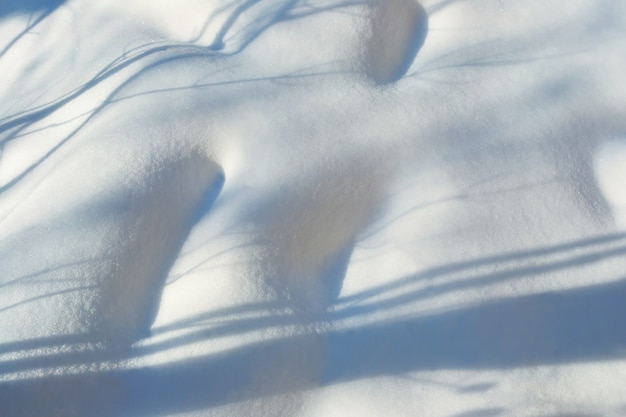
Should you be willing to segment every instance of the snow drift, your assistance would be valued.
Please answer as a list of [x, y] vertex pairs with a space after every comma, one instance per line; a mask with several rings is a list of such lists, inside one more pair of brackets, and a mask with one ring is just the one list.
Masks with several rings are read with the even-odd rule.
[[0, 312], [0, 416], [157, 416], [286, 415], [571, 416], [624, 414], [625, 336], [621, 320], [625, 313], [624, 142], [626, 111], [624, 84], [626, 6], [609, 0], [541, 1], [340, 0], [89, 1], [5, 1], [0, 7]]

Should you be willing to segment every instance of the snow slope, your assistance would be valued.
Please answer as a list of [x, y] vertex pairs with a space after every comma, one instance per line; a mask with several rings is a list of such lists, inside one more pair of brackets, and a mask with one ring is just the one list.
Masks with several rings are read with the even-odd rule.
[[0, 377], [0, 416], [489, 416], [626, 416], [626, 329], [623, 325], [626, 305], [626, 3], [607, 0], [421, 0], [266, 0], [100, 1], [4, 0], [0, 5]]

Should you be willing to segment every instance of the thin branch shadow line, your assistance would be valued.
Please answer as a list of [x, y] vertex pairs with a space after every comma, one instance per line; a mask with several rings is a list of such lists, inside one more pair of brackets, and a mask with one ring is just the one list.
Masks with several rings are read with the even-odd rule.
[[49, 336], [19, 341], [7, 342], [0, 344], [0, 354], [5, 355], [18, 352], [39, 351], [42, 349], [54, 349], [62, 347], [75, 346], [86, 346], [92, 344], [93, 338], [91, 335], [85, 334], [75, 334], [73, 335]]
[[329, 334], [331, 357], [327, 382], [332, 383], [350, 379], [422, 369], [508, 369], [522, 366], [614, 360], [623, 360], [626, 350], [626, 333], [619, 318], [626, 313], [623, 298], [626, 293], [626, 280], [555, 292], [514, 297], [426, 316], [421, 316], [356, 327]]
[[[431, 68], [424, 68], [419, 70], [415, 73], [408, 75], [410, 76], [429, 73], [431, 72], [455, 68], [471, 68], [494, 67], [501, 67], [533, 63], [543, 61], [550, 59], [559, 59], [569, 55], [564, 53], [562, 54], [537, 57], [515, 58], [495, 60], [490, 60], [488, 58], [478, 58], [474, 60], [440, 66]], [[583, 53], [586, 51], [578, 51], [576, 53]]]
[[[234, 11], [224, 24], [219, 32], [213, 45], [205, 46], [194, 45], [187, 42], [174, 43], [170, 42], [155, 42], [151, 44], [139, 46], [126, 51], [96, 74], [91, 80], [56, 100], [15, 114], [0, 120], [0, 133], [24, 124], [30, 124], [47, 116], [77, 97], [96, 86], [104, 80], [134, 63], [152, 55], [164, 52], [181, 51], [184, 55], [193, 52], [207, 56], [223, 56], [234, 55], [240, 52], [269, 27], [281, 20], [284, 14], [295, 5], [296, 0], [289, 0], [282, 6], [278, 12], [274, 12], [275, 17], [260, 28], [252, 32], [242, 44], [234, 51], [227, 53], [220, 53], [215, 46], [216, 43], [222, 42], [238, 18], [248, 9], [261, 0], [247, 0]], [[3, 139], [0, 144], [4, 143], [7, 139]]]
[[482, 275], [478, 277], [469, 278], [465, 277], [452, 282], [424, 288], [384, 300], [361, 305], [352, 306], [337, 310], [333, 313], [333, 319], [344, 319], [374, 312], [398, 307], [441, 295], [453, 291], [479, 287], [528, 276], [539, 275], [560, 270], [570, 269], [616, 257], [623, 257], [626, 253], [626, 246], [598, 254], [587, 255], [547, 264]]
[[359, 240], [363, 240], [368, 238], [383, 230], [395, 222], [408, 215], [422, 209], [429, 207], [456, 201], [465, 201], [492, 196], [516, 192], [541, 186], [552, 184], [557, 184], [563, 180], [556, 178], [534, 183], [522, 184], [515, 187], [500, 190], [475, 192], [469, 191], [459, 193], [455, 195], [419, 204], [407, 209], [381, 224], [376, 224], [376, 226], [365, 234], [359, 236]]
[[[44, 99], [51, 92], [60, 85], [66, 80], [71, 78], [73, 76], [70, 74], [65, 74], [65, 75], [54, 80], [50, 80], [45, 86], [40, 86], [37, 90], [32, 92], [32, 97], [29, 93], [28, 98], [28, 102], [21, 104], [16, 103], [12, 104], [10, 108], [7, 109], [7, 114], [2, 117], [10, 117], [14, 108], [22, 108], [22, 110], [18, 110], [18, 113], [24, 109], [32, 108], [38, 106], [37, 103]], [[13, 113], [14, 116], [17, 113]]]
[[[233, 80], [221, 82], [209, 83], [195, 83], [188, 86], [167, 88], [143, 92], [120, 97], [109, 101], [107, 105], [115, 104], [138, 97], [169, 92], [178, 92], [182, 91], [215, 87], [236, 84], [270, 81], [280, 81], [284, 79], [296, 79], [312, 77], [320, 77], [328, 75], [339, 74], [344, 73], [341, 71], [334, 71], [311, 73], [300, 73], [306, 70], [306, 68], [282, 75]], [[26, 133], [21, 133], [24, 129], [20, 129], [18, 133], [14, 133], [8, 138], [4, 140], [3, 144], [47, 129], [62, 126], [77, 120], [101, 109], [99, 105], [61, 122], [47, 125], [38, 129], [30, 130]], [[316, 65], [315, 68], [324, 65]]]
[[294, 79], [298, 79], [314, 77], [319, 77], [345, 73], [342, 71], [331, 71], [333, 72], [310, 73], [306, 74], [284, 75], [261, 77], [246, 79], [241, 79], [209, 83], [196, 84], [188, 86], [168, 88], [143, 92], [121, 97], [118, 99], [112, 100], [109, 104], [116, 103], [137, 97], [170, 92], [176, 92], [197, 89], [208, 88], [231, 85], [240, 85], [243, 83], [251, 83], [267, 81], [280, 81]]
[[[71, 399], [86, 398], [85, 411], [90, 415], [131, 415], [135, 412], [178, 413], [248, 399], [384, 375], [403, 375], [411, 371], [450, 369], [483, 369], [506, 370], [527, 366], [614, 360], [623, 360], [626, 335], [618, 318], [626, 312], [623, 298], [626, 288], [623, 280], [615, 283], [548, 294], [523, 296], [427, 316], [412, 317], [330, 331], [322, 335], [293, 335], [251, 344], [221, 353], [202, 356], [174, 363], [134, 369], [122, 369], [106, 372], [46, 376], [38, 379], [15, 381], [1, 385], [0, 398], [30, 398], [44, 386], [62, 387], [54, 405], [73, 404]], [[263, 379], [246, 378], [267, 374], [288, 376], [274, 380], [267, 386]], [[519, 311], [535, 312], [535, 321], [527, 322], [528, 317]], [[11, 406], [30, 407], [31, 404], [16, 404], [12, 400]]]
[[118, 361], [126, 357], [125, 350], [121, 349], [108, 348], [94, 344], [89, 341], [83, 341], [80, 349], [76, 349], [77, 343], [73, 341], [74, 337], [69, 337], [65, 340], [59, 340], [60, 343], [53, 345], [46, 345], [39, 348], [51, 349], [69, 346], [75, 350], [70, 349], [61, 353], [57, 352], [42, 354], [15, 359], [0, 361], [0, 369], [3, 374], [8, 374], [55, 368], [73, 367], [83, 365], [101, 364], [109, 361], [113, 362]]
[[[230, 40], [239, 37], [244, 40], [229, 54], [237, 54], [243, 50], [270, 27], [277, 23], [292, 20], [303, 18], [312, 15], [347, 8], [361, 4], [368, 4], [368, 1], [340, 1], [335, 4], [328, 5], [323, 7], [310, 7], [308, 12], [298, 13], [291, 13], [298, 4], [300, 0], [282, 0], [283, 4], [276, 9], [271, 9], [266, 13], [256, 17], [255, 23], [265, 22], [252, 31], [248, 26], [243, 28], [237, 32], [230, 34]], [[231, 14], [218, 33], [213, 43], [210, 47], [215, 50], [219, 50], [223, 49], [226, 42], [226, 37], [232, 30], [237, 20], [249, 9], [261, 0], [245, 0], [244, 3], [237, 7]]]
[[[431, 59], [423, 64], [422, 66], [426, 71], [441, 61], [445, 61], [449, 58], [456, 58], [457, 56], [461, 56], [471, 50], [483, 50], [486, 48], [494, 49], [501, 44], [501, 40], [484, 40], [473, 44], [468, 46], [466, 45], [449, 51], [441, 54]], [[486, 57], [497, 57], [505, 55], [507, 53], [500, 51]], [[476, 59], [480, 59], [478, 56]]]
[[[218, 325], [215, 329], [217, 333], [227, 334], [229, 327], [234, 328], [233, 324], [237, 323], [237, 319], [223, 320], [229, 316], [251, 312], [267, 311], [275, 308], [274, 304], [269, 302], [262, 302], [221, 309], [170, 325], [157, 328], [151, 333], [155, 336], [166, 332], [190, 328], [200, 324], [207, 324], [207, 320], [215, 319]], [[89, 345], [92, 349], [98, 349], [101, 355], [107, 348], [92, 346], [93, 336], [88, 334], [78, 334], [76, 335], [52, 336], [0, 344], [0, 354], [4, 355], [12, 353], [46, 349], [54, 350], [63, 347]], [[36, 363], [37, 367], [54, 366], [62, 364], [85, 363], [93, 361], [92, 352], [85, 352], [86, 356], [82, 356], [77, 352], [71, 351], [66, 353], [54, 353], [45, 355], [46, 360]], [[32, 369], [31, 365], [35, 363], [35, 358], [23, 358], [18, 360], [6, 361], [0, 361], [3, 371], [8, 371], [4, 364], [10, 364], [12, 372], [23, 370]], [[139, 351], [154, 351], [153, 345], [131, 348], [136, 352], [133, 356], [137, 357]], [[54, 358], [62, 358], [64, 354], [68, 359], [74, 357], [73, 362], [62, 359], [57, 363]], [[294, 321], [285, 314], [283, 323], [293, 323]], [[190, 336], [196, 340], [200, 340], [200, 334], [194, 334]], [[248, 325], [252, 322], [248, 317]], [[206, 328], [202, 331], [211, 331]]]
[[155, 42], [135, 47], [125, 51], [94, 75], [91, 80], [73, 90], [56, 100], [15, 114], [4, 118], [0, 119], [0, 133], [20, 124], [29, 122], [29, 119], [37, 120], [41, 119], [80, 95], [99, 84], [100, 82], [140, 60], [154, 54], [180, 48], [188, 48], [201, 49], [211, 55], [215, 55], [214, 51], [209, 51], [204, 47], [192, 45], [188, 43]]
[[[272, 315], [263, 317], [239, 318], [224, 321], [224, 316], [246, 312], [240, 306], [197, 316], [191, 319], [182, 321], [172, 325], [159, 328], [155, 334], [159, 334], [174, 330], [202, 327], [189, 333], [171, 338], [164, 341], [133, 349], [133, 358], [202, 341], [217, 337], [221, 337], [265, 328], [295, 325], [311, 325], [317, 323], [328, 322], [366, 315], [376, 311], [393, 308], [412, 303], [424, 298], [443, 294], [449, 291], [486, 285], [506, 279], [512, 279], [524, 276], [541, 274], [569, 268], [574, 268], [594, 262], [598, 262], [611, 257], [623, 256], [626, 252], [626, 246], [600, 253], [575, 256], [565, 260], [529, 267], [509, 270], [496, 273], [482, 275], [476, 278], [467, 278], [433, 288], [421, 289], [386, 300], [370, 303], [366, 305], [348, 307], [344, 309], [315, 314], [304, 317], [296, 314]], [[246, 310], [252, 312], [268, 308], [268, 303], [259, 303], [246, 306]], [[214, 326], [207, 328], [207, 320], [215, 319]]]
[[180, 273], [175, 274], [166, 282], [166, 286], [170, 285], [182, 279], [187, 275], [199, 269], [204, 265], [212, 260], [213, 260], [226, 253], [239, 249], [244, 248], [252, 244], [248, 242], [245, 242], [238, 245], [217, 252], [197, 263], [193, 266]]
[[0, 313], [4, 312], [17, 307], [34, 302], [40, 300], [52, 297], [59, 295], [82, 291], [87, 290], [96, 289], [96, 285], [89, 285], [85, 286], [75, 287], [51, 293], [44, 294], [34, 297], [29, 298], [13, 304], [0, 308]]
[[[623, 256], [626, 252], [626, 245], [599, 253], [595, 253], [573, 256], [567, 259], [523, 268], [513, 268], [508, 270], [490, 274], [486, 274], [473, 278], [465, 278], [449, 283], [416, 291], [389, 299], [360, 306], [353, 306], [309, 316], [305, 321], [309, 323], [338, 320], [368, 313], [378, 310], [395, 307], [416, 301], [422, 298], [440, 294], [453, 290], [472, 287], [478, 285], [485, 285], [505, 279], [511, 279], [523, 276], [534, 275], [565, 269], [569, 269], [615, 257]], [[159, 333], [170, 330], [187, 328], [191, 326], [195, 327], [213, 318], [221, 324], [218, 328], [208, 329], [202, 329], [200, 335], [192, 338], [197, 341], [208, 335], [219, 335], [230, 334], [230, 327], [238, 327], [236, 318], [226, 322], [222, 321], [225, 316], [242, 313], [247, 311], [251, 312], [269, 307], [265, 302], [241, 307], [235, 307], [200, 315], [167, 327], [158, 329]], [[461, 271], [472, 266], [480, 266], [488, 262], [495, 264], [501, 259], [510, 260], [513, 255], [509, 254], [499, 257], [493, 257], [463, 264], [462, 269], [457, 265], [452, 265], [447, 268], [438, 268], [405, 278], [401, 281], [410, 281], [426, 276], [442, 275]], [[551, 248], [552, 252], [577, 248], [581, 245], [588, 246], [595, 242], [604, 242], [623, 239], [625, 235], [614, 235], [605, 237], [576, 242]], [[270, 317], [248, 318], [240, 322], [247, 329], [253, 329], [272, 323], [276, 316]], [[286, 324], [302, 321], [303, 317], [291, 316], [287, 314], [282, 316], [280, 322]], [[380, 293], [385, 290], [378, 289], [378, 291], [371, 291], [367, 294], [372, 296]], [[519, 253], [520, 259], [529, 256], [531, 252]], [[533, 251], [533, 253], [546, 254], [540, 250]], [[345, 304], [345, 299], [342, 302], [337, 304]]]
[[[31, 124], [51, 114], [68, 103], [96, 86], [109, 77], [121, 71], [136, 62], [147, 57], [163, 52], [170, 52], [174, 50], [187, 51], [187, 53], [180, 55], [186, 57], [194, 55], [215, 55], [216, 53], [205, 48], [186, 44], [167, 44], [162, 46], [153, 48], [137, 54], [137, 55], [101, 71], [96, 76], [86, 83], [64, 96], [52, 102], [30, 109], [24, 111], [0, 120], [0, 133], [4, 132], [15, 127], [27, 124]], [[144, 67], [128, 79], [133, 79], [148, 67]], [[159, 62], [169, 59], [167, 57], [157, 62]], [[4, 139], [0, 143], [8, 141]], [[124, 85], [128, 80], [121, 84]]]
[[[409, 276], [393, 282], [385, 284], [339, 299], [337, 304], [342, 305], [369, 298], [405, 286], [422, 279], [451, 274], [477, 267], [486, 266], [503, 262], [514, 261], [518, 261], [560, 253], [575, 249], [586, 248], [601, 244], [608, 244], [621, 241], [626, 239], [626, 233], [615, 233], [617, 234], [604, 235], [563, 244], [525, 251], [516, 252], [449, 264], [431, 268], [414, 275]], [[592, 258], [597, 255], [591, 254], [585, 256]]]
[[[113, 90], [101, 104], [75, 129], [36, 161], [6, 184], [0, 187], [0, 193], [6, 191], [14, 186], [33, 171], [72, 138], [110, 103], [111, 99], [129, 83], [133, 81], [145, 71], [169, 61], [188, 58], [196, 54], [188, 56], [184, 55], [179, 55], [158, 61], [140, 71], [132, 76]], [[14, 207], [0, 222], [1, 225], [17, 207]]]
[[[624, 303], [619, 300], [626, 289], [623, 281], [552, 293], [545, 293], [495, 301], [481, 305], [424, 316], [411, 317], [375, 324], [324, 332], [323, 337], [327, 338], [330, 355], [324, 382], [328, 384], [375, 375], [410, 371], [426, 366], [430, 369], [473, 368], [508, 368], [530, 364], [621, 358], [611, 353], [613, 348], [626, 345], [626, 333], [616, 331], [620, 326], [615, 321], [615, 315], [624, 310]], [[54, 355], [3, 362], [14, 372], [36, 368], [62, 366], [114, 359], [124, 352], [100, 352]], [[187, 336], [128, 352], [131, 357], [140, 356], [176, 346], [182, 346], [211, 337], [210, 330], [231, 334], [267, 323], [276, 324], [276, 317], [264, 317], [239, 323], [235, 320], [215, 329], [204, 329]], [[555, 349], [538, 342], [531, 343], [533, 351], [514, 349], [517, 340], [526, 336], [516, 331], [515, 320], [524, 320], [524, 315], [517, 317], [520, 311], [539, 315], [543, 327], [554, 334]], [[250, 354], [260, 348], [258, 352], [262, 357], [268, 352], [294, 343], [306, 336], [291, 336], [280, 339], [255, 344], [217, 355], [227, 360], [242, 350]], [[485, 320], [503, 322], [496, 326], [487, 326], [487, 334], [481, 337], [469, 335], [463, 329], [468, 325], [471, 329]], [[201, 363], [203, 359], [194, 359], [183, 363], [154, 368], [173, 370], [180, 367], [186, 368], [186, 363], [193, 368]], [[281, 327], [294, 322], [301, 325], [302, 317], [286, 316], [277, 325]], [[483, 345], [485, 337], [495, 343], [484, 352], [478, 349]], [[580, 346], [571, 345], [580, 338], [588, 341]], [[573, 324], [562, 322], [574, 312]], [[146, 369], [131, 371], [140, 374], [153, 371]], [[581, 306], [597, 306], [596, 310], [581, 309]], [[436, 336], [423, 343], [423, 338], [431, 336], [434, 330]], [[446, 344], [449, 337], [459, 341]], [[348, 351], [352, 356], [347, 360], [344, 356]], [[558, 349], [569, 349], [561, 355]], [[491, 329], [503, 329], [504, 334]], [[514, 341], [510, 347], [509, 339]]]
[[208, 28], [215, 17], [221, 13], [232, 7], [232, 6], [238, 2], [238, 0], [234, 0], [222, 6], [217, 8], [211, 15], [209, 15], [198, 32], [196, 36], [191, 38], [190, 42], [192, 43], [197, 42], [201, 38]]
[[234, 319], [228, 319], [232, 316], [240, 316], [249, 313], [257, 314], [264, 311], [270, 311], [278, 307], [276, 303], [268, 302], [259, 302], [255, 303], [251, 303], [229, 307], [222, 308], [199, 314], [189, 318], [177, 321], [171, 324], [153, 328], [151, 332], [153, 336], [159, 335], [167, 332], [185, 329], [189, 327], [195, 326], [199, 323], [217, 322], [222, 324], [226, 322], [234, 322]]
[[457, 56], [463, 57], [468, 50], [480, 50], [486, 48], [494, 49], [503, 42], [499, 40], [489, 40], [479, 42], [475, 44], [456, 49], [438, 56], [423, 64], [415, 71], [406, 76], [414, 77], [441, 70], [466, 67], [470, 68], [474, 67], [478, 68], [487, 67], [510, 66], [514, 65], [527, 64], [549, 60], [555, 60], [576, 55], [581, 55], [589, 51], [589, 48], [567, 51], [539, 56], [534, 56], [522, 58], [505, 58], [505, 57], [517, 52], [523, 51], [527, 48], [523, 46], [503, 51], [499, 51], [488, 54], [481, 55], [469, 60], [438, 65], [439, 61], [445, 61], [450, 58]]
[[[0, 368], [3, 373], [13, 373], [29, 371], [37, 369], [54, 368], [102, 363], [108, 361], [130, 360], [140, 358], [144, 356], [217, 338], [271, 327], [278, 328], [302, 324], [300, 319], [295, 315], [289, 315], [279, 316], [274, 315], [270, 316], [242, 319], [237, 319], [221, 322], [212, 327], [206, 327], [207, 323], [200, 323], [184, 327], [194, 331], [149, 345], [118, 349], [95, 345], [88, 349], [82, 351], [74, 350], [59, 352], [8, 360], [0, 361]], [[15, 342], [13, 352], [20, 352], [26, 349]], [[67, 341], [60, 338], [57, 342], [56, 347], [67, 346]], [[53, 349], [55, 345], [40, 345], [39, 348]], [[8, 354], [10, 351], [0, 345], [1, 353]], [[205, 326], [196, 330], [192, 328]], [[37, 345], [31, 341], [31, 345]]]
[[308, 326], [320, 322], [324, 322], [326, 315], [321, 314], [304, 318], [296, 314], [286, 314], [282, 315], [270, 315], [261, 317], [243, 318], [238, 318], [224, 321], [219, 320], [213, 326], [207, 327], [207, 321], [184, 325], [184, 330], [192, 330], [185, 334], [154, 343], [144, 346], [136, 346], [132, 348], [130, 354], [132, 358], [137, 358], [167, 350], [185, 346], [190, 344], [202, 342], [221, 337], [247, 333], [253, 331], [274, 328], [278, 329], [290, 326]]
[[[242, 51], [265, 31], [270, 27], [279, 22], [294, 19], [294, 17], [288, 18], [288, 12], [297, 4], [298, 0], [282, 0], [286, 2], [280, 7], [278, 11], [274, 11], [261, 16], [256, 21], [266, 20], [266, 22], [259, 28], [241, 36], [244, 40], [239, 45], [232, 53], [238, 53]], [[340, 8], [350, 6], [350, 3], [346, 3], [335, 7], [328, 7], [319, 12], [324, 12], [336, 8]], [[244, 32], [245, 28], [237, 32], [236, 32], [231, 35], [231, 39], [236, 39], [240, 34]], [[252, 0], [253, 3], [258, 0]], [[300, 16], [305, 17], [306, 15]], [[225, 32], [224, 39], [226, 34]]]
[[[5, 288], [16, 285], [33, 284], [37, 284], [45, 281], [43, 280], [34, 279], [34, 278], [53, 272], [68, 268], [80, 266], [95, 261], [95, 259], [91, 259], [87, 260], [82, 260], [43, 269], [36, 272], [30, 273], [0, 284], [0, 289]], [[75, 282], [79, 280], [78, 278], [74, 279], [56, 280], [55, 279], [54, 283], [65, 282]]]
[[230, 14], [220, 29], [217, 33], [215, 39], [212, 44], [213, 48], [218, 50], [223, 49], [224, 45], [224, 39], [229, 30], [230, 30], [242, 14], [251, 7], [259, 2], [261, 0], [245, 0], [243, 3], [235, 7], [235, 8]]
[[[252, 381], [247, 376], [262, 375], [264, 370], [273, 370], [272, 363], [277, 364], [295, 352], [305, 352], [304, 357], [311, 353], [311, 336], [299, 336], [237, 348], [224, 353], [208, 355], [184, 362], [162, 366], [60, 375], [50, 375], [34, 379], [25, 379], [0, 383], [0, 401], [11, 416], [40, 415], [43, 408], [51, 407], [65, 415], [87, 415], [95, 417], [118, 415], [166, 415], [206, 408], [243, 400], [303, 390], [319, 384], [319, 370], [307, 363], [294, 365], [301, 366], [301, 373], [292, 377], [280, 377], [254, 391], [246, 389]], [[38, 395], [44, 386], [52, 387], [53, 396], [43, 404], [36, 401], [15, 401], [15, 398], [42, 398]]]
[[[63, 126], [73, 122], [87, 116], [97, 110], [100, 106], [96, 106], [92, 108], [61, 122], [53, 123], [48, 124], [39, 128], [30, 130], [24, 133], [21, 133], [26, 129], [20, 129], [18, 134], [12, 134], [10, 138], [5, 140], [4, 144], [17, 139], [21, 138], [50, 129]], [[25, 128], [29, 125], [24, 125]]]
[[[99, 105], [92, 108], [61, 122], [49, 124], [40, 128], [30, 130], [25, 133], [21, 133], [31, 124], [26, 124], [21, 126], [17, 131], [5, 138], [2, 144], [5, 144], [16, 139], [17, 139], [52, 128], [59, 127], [67, 124], [89, 115], [97, 110], [102, 106]], [[126, 100], [127, 98], [131, 98], [134, 96], [129, 96], [116, 99], [112, 100], [107, 104], [112, 104]], [[165, 89], [161, 91], [171, 91], [166, 89]], [[215, 72], [210, 75], [213, 75], [217, 72]], [[190, 86], [190, 88], [194, 86]]]
[[[14, 186], [74, 136], [94, 117], [107, 106], [113, 103], [143, 95], [153, 94], [199, 88], [208, 88], [223, 85], [240, 84], [243, 82], [255, 82], [302, 78], [330, 75], [332, 72], [305, 74], [298, 74], [284, 75], [268, 77], [261, 77], [248, 80], [237, 80], [214, 83], [198, 84], [192, 86], [158, 90], [158, 91], [140, 93], [116, 99], [110, 99], [124, 87], [145, 71], [169, 61], [188, 58], [199, 55], [193, 54], [191, 55], [182, 55], [164, 59], [156, 62], [137, 73], [132, 76], [110, 93], [106, 100], [93, 110], [91, 114], [72, 132], [58, 143], [21, 173], [17, 175], [11, 180], [0, 187], [0, 194]], [[0, 222], [0, 225], [16, 208], [15, 206]], [[5, 142], [14, 138], [5, 139]], [[340, 73], [339, 71], [334, 73]]]
[[[208, 237], [199, 242], [192, 247], [185, 250], [180, 256], [184, 258], [191, 255], [195, 253], [209, 243], [218, 236], [222, 237], [227, 236], [227, 237], [238, 236], [246, 237], [250, 235], [248, 232], [237, 229], [237, 224], [238, 223], [234, 222], [223, 229], [218, 232], [212, 234]], [[220, 200], [216, 201], [216, 206], [220, 204]]]
[[125, 51], [94, 75], [91, 80], [78, 87], [56, 100], [15, 114], [4, 118], [0, 119], [0, 133], [4, 130], [3, 125], [7, 122], [24, 115], [28, 116], [39, 110], [44, 110], [50, 106], [63, 100], [70, 100], [112, 75], [127, 67], [137, 61], [151, 55], [166, 51], [183, 49], [192, 50], [201, 50], [210, 55], [223, 55], [212, 51], [208, 50], [203, 46], [194, 45], [183, 42], [175, 42], [157, 41], [135, 47]]
[[[235, 308], [230, 310], [199, 315], [189, 320], [182, 321], [159, 329], [159, 333], [177, 329], [188, 329], [192, 327], [206, 326], [210, 318], [217, 320], [217, 326], [203, 329], [143, 348], [138, 348], [141, 355], [200, 341], [215, 337], [220, 337], [267, 327], [281, 326], [295, 324], [311, 325], [317, 323], [338, 321], [357, 316], [362, 316], [377, 311], [389, 309], [416, 302], [421, 299], [433, 297], [452, 291], [478, 287], [521, 277], [542, 274], [560, 270], [574, 268], [626, 254], [626, 246], [601, 253], [573, 257], [565, 260], [529, 267], [509, 270], [495, 273], [487, 274], [472, 278], [465, 277], [454, 282], [410, 292], [387, 300], [373, 302], [366, 305], [354, 306], [339, 310], [335, 310], [310, 315], [305, 317], [298, 315], [291, 314], [239, 319], [234, 319], [224, 322], [218, 315], [242, 313]], [[267, 307], [264, 303], [247, 306], [251, 310]]]
[[55, 9], [49, 9], [44, 12], [33, 21], [29, 21], [24, 29], [13, 38], [0, 52], [0, 59], [21, 39], [50, 15]]
[[335, 4], [322, 7], [316, 6], [307, 2], [304, 2], [301, 8], [306, 10], [298, 12], [295, 7], [285, 13], [282, 18], [283, 21], [294, 20], [317, 14], [324, 12], [326, 12], [349, 8], [355, 6], [368, 4], [369, 0], [348, 0], [338, 2]]
[[[176, 341], [183, 340], [187, 343], [209, 339], [208, 335], [215, 336], [227, 335], [238, 328], [239, 319], [223, 319], [232, 315], [271, 310], [275, 308], [272, 303], [257, 303], [218, 310], [192, 319], [182, 321], [171, 325], [159, 327], [151, 333], [155, 336], [167, 332], [207, 325], [209, 320], [213, 319], [216, 326], [210, 329], [205, 328], [186, 336], [166, 340], [163, 346], [176, 346]], [[5, 355], [11, 353], [42, 349], [49, 349], [53, 350], [61, 347], [76, 346], [91, 343], [94, 337], [88, 334], [79, 335], [57, 336], [39, 338], [23, 341], [0, 344], [0, 354]], [[7, 366], [11, 366], [11, 372], [32, 369], [32, 364], [38, 367], [59, 366], [69, 364], [87, 363], [94, 360], [93, 354], [87, 351], [85, 356], [81, 356], [78, 352], [71, 351], [66, 353], [55, 353], [44, 355], [47, 360], [36, 362], [36, 358], [25, 358], [9, 361], [0, 361], [4, 372], [8, 371]], [[139, 352], [156, 352], [155, 344], [144, 346], [132, 347], [133, 357], [141, 356]], [[257, 329], [259, 317], [254, 318], [246, 318], [242, 324], [244, 328]], [[282, 315], [278, 325], [295, 324], [299, 320], [294, 316]], [[276, 323], [276, 316], [262, 317], [262, 323]], [[104, 352], [102, 347], [99, 352]]]

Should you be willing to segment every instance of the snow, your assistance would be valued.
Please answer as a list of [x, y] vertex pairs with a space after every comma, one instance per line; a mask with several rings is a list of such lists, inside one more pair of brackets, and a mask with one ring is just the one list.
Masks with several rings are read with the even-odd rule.
[[626, 4], [607, 0], [474, 0], [310, 0], [56, 1], [34, 0], [0, 3], [0, 370], [0, 416], [428, 416], [626, 416], [626, 334], [622, 320], [626, 312], [626, 79]]
[[626, 141], [622, 137], [602, 142], [600, 149], [596, 152], [594, 163], [598, 185], [604, 197], [613, 210], [616, 219], [622, 226], [626, 224], [626, 196], [622, 188], [626, 182]]

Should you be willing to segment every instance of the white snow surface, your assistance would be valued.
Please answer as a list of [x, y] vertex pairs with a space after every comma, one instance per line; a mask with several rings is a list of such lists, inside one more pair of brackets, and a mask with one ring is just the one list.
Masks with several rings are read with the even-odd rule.
[[626, 416], [626, 2], [607, 0], [181, 0], [0, 0], [0, 417], [302, 416], [555, 417]]

